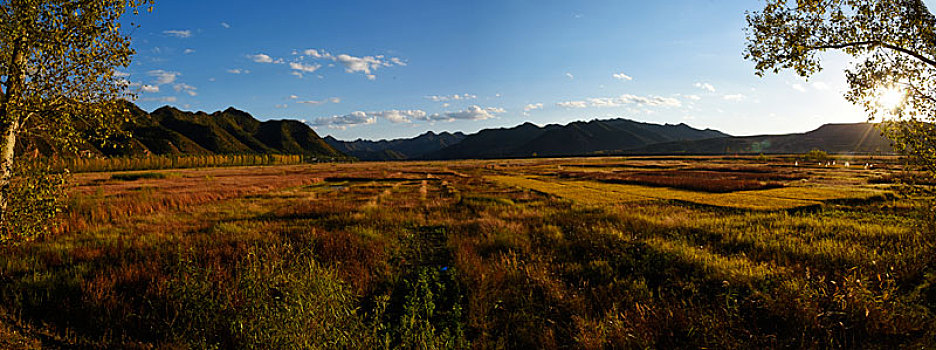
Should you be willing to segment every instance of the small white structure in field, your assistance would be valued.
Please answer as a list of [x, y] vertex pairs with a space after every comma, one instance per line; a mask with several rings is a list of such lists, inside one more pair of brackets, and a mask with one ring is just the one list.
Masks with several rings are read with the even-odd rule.
[[794, 166], [798, 167], [798, 161], [795, 161]]
[[846, 168], [850, 167], [850, 162], [846, 161], [844, 165], [845, 168], [846, 166]]

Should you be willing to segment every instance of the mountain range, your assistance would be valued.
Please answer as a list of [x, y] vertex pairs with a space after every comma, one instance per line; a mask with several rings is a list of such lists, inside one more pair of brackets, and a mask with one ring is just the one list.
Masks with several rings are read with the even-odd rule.
[[276, 120], [260, 121], [246, 112], [231, 108], [209, 114], [204, 112], [186, 112], [167, 106], [158, 109], [149, 114], [131, 103], [127, 103], [126, 107], [131, 113], [130, 121], [122, 127], [132, 135], [114, 143], [122, 145], [117, 148], [97, 148], [96, 151], [104, 155], [134, 156], [151, 154], [166, 155], [257, 154], [300, 154], [309, 158], [343, 158], [345, 155], [331, 147], [306, 124], [295, 120]]
[[246, 154], [298, 154], [317, 159], [335, 159], [352, 157], [362, 160], [434, 160], [611, 155], [691, 154], [696, 155], [782, 153], [803, 153], [816, 149], [832, 153], [892, 153], [891, 143], [870, 123], [828, 124], [807, 133], [735, 137], [716, 130], [693, 128], [685, 124], [653, 124], [624, 119], [610, 119], [572, 122], [564, 125], [554, 124], [538, 126], [528, 122], [511, 128], [485, 129], [473, 134], [430, 131], [413, 138], [374, 141], [366, 140], [342, 141], [330, 136], [322, 138], [307, 124], [294, 120], [276, 120], [260, 121], [246, 112], [232, 108], [211, 113], [182, 111], [173, 107], [166, 106], [149, 113], [128, 102], [127, 107], [133, 117], [123, 126], [132, 136], [116, 142], [119, 148], [92, 148], [93, 153], [108, 156]]

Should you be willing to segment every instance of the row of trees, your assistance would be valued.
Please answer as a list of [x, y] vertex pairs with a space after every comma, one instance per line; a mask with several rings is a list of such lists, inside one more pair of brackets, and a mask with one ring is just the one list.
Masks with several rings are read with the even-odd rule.
[[242, 155], [213, 155], [191, 156], [159, 156], [137, 157], [93, 158], [55, 158], [49, 161], [51, 169], [56, 172], [66, 170], [70, 172], [87, 172], [166, 169], [232, 166], [285, 165], [302, 164], [307, 160], [301, 155], [257, 154], [246, 154]]

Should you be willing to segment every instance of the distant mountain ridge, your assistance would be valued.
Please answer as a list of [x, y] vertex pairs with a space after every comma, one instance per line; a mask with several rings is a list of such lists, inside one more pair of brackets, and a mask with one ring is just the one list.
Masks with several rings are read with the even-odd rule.
[[875, 124], [865, 123], [845, 123], [843, 124], [825, 124], [814, 130], [806, 133], [719, 138], [687, 141], [672, 142], [649, 145], [624, 152], [631, 154], [661, 154], [674, 155], [683, 154], [706, 155], [731, 154], [781, 154], [804, 153], [813, 150], [821, 150], [831, 153], [841, 154], [854, 153], [868, 154], [881, 153], [887, 154], [895, 152], [890, 140], [881, 135]]
[[167, 155], [258, 154], [300, 154], [308, 157], [334, 158], [345, 157], [342, 153], [331, 147], [306, 124], [295, 120], [277, 120], [259, 121], [248, 113], [232, 108], [212, 113], [182, 111], [173, 107], [166, 106], [149, 113], [128, 102], [126, 108], [130, 110], [132, 117], [123, 127], [131, 133], [131, 138], [116, 141], [126, 146], [114, 149], [97, 149], [105, 155], [142, 155], [146, 154]]
[[510, 129], [487, 129], [468, 136], [462, 142], [429, 154], [424, 158], [431, 159], [496, 158], [510, 158], [540, 156], [557, 157], [612, 153], [663, 142], [696, 140], [730, 136], [715, 130], [701, 130], [690, 127], [686, 124], [666, 125], [639, 122], [620, 118], [616, 119], [571, 122], [565, 125], [552, 124], [540, 127], [528, 122]]
[[[691, 155], [803, 153], [816, 149], [832, 153], [893, 153], [891, 142], [882, 136], [874, 124], [864, 123], [842, 124], [826, 124], [813, 131], [795, 134], [734, 137], [716, 130], [694, 128], [684, 124], [658, 124], [639, 122], [622, 118], [573, 122], [564, 125], [550, 124], [541, 127], [528, 122], [514, 127], [487, 129], [468, 135], [458, 132], [427, 132], [414, 138], [373, 141], [366, 140], [344, 141], [328, 136], [323, 139], [307, 124], [294, 120], [258, 120], [246, 112], [232, 108], [211, 113], [182, 111], [168, 105], [149, 113], [128, 102], [125, 107], [131, 112], [131, 119], [122, 126], [133, 136], [110, 143], [122, 146], [115, 148], [99, 148], [87, 145], [81, 148], [106, 156], [244, 154], [301, 154], [308, 158], [329, 159], [353, 157], [362, 160], [432, 160], [617, 155]], [[32, 145], [45, 155], [59, 152], [40, 140], [25, 140], [17, 146], [24, 150]]]
[[372, 141], [359, 139], [354, 141], [340, 141], [329, 135], [324, 138], [325, 142], [337, 150], [346, 154], [362, 160], [396, 160], [417, 159], [427, 154], [461, 142], [466, 136], [460, 132], [453, 133], [445, 132], [437, 133], [429, 131], [414, 138], [389, 140]]
[[[652, 124], [620, 118], [612, 119], [573, 122], [565, 125], [552, 124], [541, 127], [528, 122], [511, 128], [485, 129], [470, 135], [429, 132], [412, 139], [400, 139], [388, 141], [341, 141], [329, 136], [324, 139], [338, 150], [362, 160], [388, 160], [421, 159], [435, 160], [578, 156], [599, 155], [690, 155], [804, 153], [816, 149], [832, 153], [894, 153], [890, 141], [882, 136], [874, 124], [864, 123], [840, 124], [826, 124], [810, 132], [794, 134], [735, 137], [716, 130], [693, 128], [685, 124]], [[451, 136], [442, 141], [443, 135]]]

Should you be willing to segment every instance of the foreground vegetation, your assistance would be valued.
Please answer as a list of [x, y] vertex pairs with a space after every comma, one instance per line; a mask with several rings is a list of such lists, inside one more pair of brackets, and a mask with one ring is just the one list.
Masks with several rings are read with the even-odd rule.
[[[914, 207], [923, 202], [893, 194], [894, 167], [885, 163], [859, 167], [794, 165], [794, 159], [775, 159], [765, 164], [754, 159], [718, 158], [602, 158], [414, 163], [333, 164], [80, 174], [67, 212], [51, 237], [0, 250], [0, 347], [177, 348], [695, 348], [936, 347], [936, 235], [913, 217]], [[744, 184], [728, 189], [732, 178]]]

